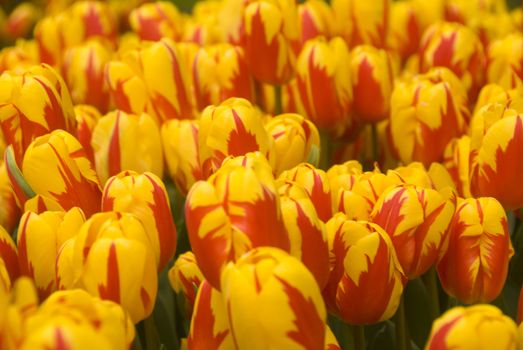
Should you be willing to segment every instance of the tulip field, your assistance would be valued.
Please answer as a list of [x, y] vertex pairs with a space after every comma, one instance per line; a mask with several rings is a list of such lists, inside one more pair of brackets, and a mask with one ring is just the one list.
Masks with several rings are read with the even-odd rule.
[[30, 2], [0, 0], [0, 313], [0, 350], [523, 350], [523, 0], [247, 0], [103, 1], [37, 0]]

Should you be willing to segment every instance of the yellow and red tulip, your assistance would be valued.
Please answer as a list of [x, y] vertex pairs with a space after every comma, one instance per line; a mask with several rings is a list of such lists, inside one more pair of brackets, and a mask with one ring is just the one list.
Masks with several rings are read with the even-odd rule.
[[504, 285], [508, 270], [508, 263], [514, 251], [510, 240], [507, 223], [507, 219], [504, 209], [496, 199], [487, 197], [472, 198], [459, 201], [453, 218], [448, 230], [448, 246], [438, 265], [437, 269], [442, 286], [448, 294], [457, 298], [467, 304], [481, 302], [490, 302], [498, 296]]
[[0, 225], [0, 260], [2, 260], [4, 265], [5, 272], [7, 272], [7, 279], [13, 283], [19, 277], [20, 273], [20, 269], [18, 261], [18, 249], [9, 233]]
[[416, 160], [427, 166], [442, 159], [445, 147], [453, 137], [457, 137], [464, 133], [469, 116], [467, 96], [464, 87], [456, 76], [449, 70], [445, 68], [436, 68], [425, 74], [419, 75], [406, 82], [399, 82], [395, 87], [391, 97], [390, 129], [392, 144], [399, 159], [406, 164]]
[[315, 38], [319, 36], [324, 36], [327, 38], [334, 36], [335, 30], [334, 13], [328, 3], [321, 0], [308, 0], [298, 5], [298, 12], [301, 31], [301, 40], [302, 46], [307, 41]]
[[140, 172], [151, 172], [158, 176], [163, 176], [163, 168], [164, 164], [160, 131], [158, 126], [150, 115], [143, 113], [139, 115], [129, 114], [120, 110], [116, 110], [107, 114], [99, 119], [92, 132], [91, 145], [94, 153], [96, 169], [101, 182], [105, 183], [109, 177], [116, 175], [122, 171], [130, 170]]
[[388, 117], [390, 108], [390, 101], [393, 88], [394, 80], [391, 55], [385, 50], [366, 45], [361, 45], [356, 47], [351, 51], [350, 58], [350, 65], [353, 100], [354, 118], [359, 121], [373, 123], [383, 120]]
[[290, 242], [290, 254], [299, 259], [309, 270], [313, 275], [321, 290], [327, 282], [329, 273], [329, 254], [326, 231], [323, 222], [319, 219], [312, 201], [310, 197], [303, 187], [296, 183], [288, 181], [280, 185], [278, 189], [279, 196], [283, 221], [289, 236]]
[[221, 168], [206, 181], [200, 181], [194, 184], [186, 199], [185, 210], [186, 224], [191, 246], [203, 275], [214, 288], [220, 289], [220, 274], [226, 264], [230, 261], [235, 261], [244, 253], [258, 246], [273, 246], [289, 251], [289, 238], [282, 221], [280, 208], [271, 169], [267, 162], [253, 160], [250, 165], [244, 157], [246, 166], [236, 165], [234, 160]]
[[292, 47], [299, 42], [300, 31], [297, 8], [295, 0], [282, 0], [278, 1], [254, 0], [245, 7], [243, 16], [244, 40], [244, 47], [248, 65], [254, 77], [261, 82], [279, 85], [287, 82], [293, 77], [296, 57]]
[[13, 231], [17, 224], [20, 216], [21, 215], [20, 210], [16, 202], [15, 194], [13, 192], [5, 163], [0, 159], [0, 225], [4, 228], [9, 232]]
[[395, 249], [399, 261], [406, 276], [410, 279], [418, 278], [437, 262], [446, 239], [446, 233], [454, 214], [456, 197], [451, 190], [439, 192], [435, 190], [423, 188], [411, 185], [401, 185], [389, 189], [383, 193], [375, 205], [371, 215], [372, 222], [379, 225], [390, 237]]
[[[182, 41], [194, 42], [201, 46], [210, 45], [220, 43], [227, 42], [220, 20], [224, 18], [220, 16], [223, 14], [222, 9], [224, 6], [224, 2], [211, 0], [209, 1], [203, 1], [195, 3], [192, 10], [192, 16], [184, 18], [184, 28]], [[236, 20], [242, 21], [239, 12], [236, 16]]]
[[91, 105], [78, 105], [74, 107], [74, 112], [76, 117], [77, 125], [77, 131], [76, 133], [78, 141], [80, 142], [85, 151], [87, 156], [93, 165], [95, 162], [95, 158], [93, 149], [91, 143], [93, 131], [95, 127], [102, 115], [96, 108]]
[[0, 77], [0, 85], [2, 92], [0, 96], [0, 123], [6, 143], [12, 145], [16, 161], [21, 162], [24, 151], [35, 138], [57, 129], [62, 129], [72, 133], [76, 132], [76, 124], [73, 107], [67, 87], [59, 74], [47, 65], [34, 66], [20, 74], [5, 71]]
[[451, 70], [463, 83], [469, 94], [472, 99], [476, 97], [485, 80], [486, 59], [482, 43], [472, 29], [458, 23], [442, 22], [433, 25], [426, 30], [421, 41], [419, 53], [420, 61], [420, 71], [425, 72], [434, 67], [445, 67]]
[[5, 157], [9, 177], [18, 201], [22, 207], [26, 200], [37, 195], [47, 197], [58, 204], [64, 211], [76, 206], [81, 208], [87, 217], [100, 210], [101, 196], [101, 187], [94, 168], [78, 140], [70, 134], [62, 130], [56, 130], [48, 134], [37, 138], [30, 144], [25, 153], [22, 162], [16, 163], [11, 147], [6, 150]]
[[[71, 271], [74, 276], [61, 276], [64, 267], [58, 266], [58, 278], [66, 278], [73, 281], [73, 288], [81, 288], [93, 295], [105, 300], [111, 300], [121, 305], [129, 314], [134, 324], [152, 314], [158, 287], [157, 266], [155, 262], [155, 253], [146, 230], [139, 219], [130, 213], [107, 212], [94, 215], [84, 223], [74, 241]], [[58, 258], [58, 265], [68, 262]]]
[[7, 19], [5, 25], [5, 31], [8, 37], [11, 39], [23, 38], [28, 36], [33, 28], [36, 22], [41, 15], [39, 8], [35, 4], [28, 2], [22, 2], [12, 10]]
[[356, 221], [348, 220], [344, 214], [338, 212], [326, 225], [329, 243], [329, 252], [331, 264], [331, 271], [328, 283], [323, 292], [324, 297], [329, 310], [340, 316], [346, 323], [359, 325], [376, 323], [388, 319], [393, 316], [398, 307], [406, 279], [396, 255], [393, 245], [387, 233], [378, 225], [365, 221]]
[[495, 83], [491, 83], [484, 86], [480, 91], [478, 98], [474, 107], [473, 116], [474, 116], [486, 105], [490, 103], [499, 103], [503, 105], [507, 108], [512, 108], [518, 110], [523, 110], [523, 90], [513, 89], [507, 90], [500, 85]]
[[391, 170], [387, 171], [387, 176], [392, 177], [397, 177], [402, 183], [416, 186], [427, 189], [433, 189], [440, 191], [447, 187], [451, 189], [455, 189], [455, 185], [450, 174], [441, 163], [432, 163], [427, 171], [424, 165], [418, 162], [413, 162], [406, 166], [401, 166]]
[[394, 51], [398, 53], [403, 60], [405, 60], [410, 56], [417, 52], [423, 31], [421, 20], [420, 12], [417, 7], [415, 1], [409, 0], [411, 1], [392, 2], [390, 10], [390, 22], [389, 33], [387, 39], [389, 47]]
[[112, 54], [112, 50], [108, 44], [96, 39], [91, 39], [79, 45], [68, 49], [64, 54], [64, 60], [62, 68], [64, 78], [70, 90], [73, 103], [78, 104], [86, 104], [94, 106], [103, 113], [107, 111], [109, 106], [109, 90], [106, 82], [104, 78], [104, 70], [105, 64], [111, 60]]
[[67, 212], [57, 212], [49, 211], [38, 214], [31, 212], [25, 212], [21, 219], [17, 237], [18, 253], [21, 274], [29, 277], [33, 279], [39, 295], [42, 300], [48, 297], [51, 293], [57, 289], [55, 281], [56, 275], [56, 267], [55, 262], [59, 251], [63, 243], [77, 234], [81, 226], [85, 221], [85, 217], [80, 208], [73, 208]]
[[520, 32], [515, 32], [492, 42], [489, 46], [487, 50], [488, 63], [486, 76], [489, 83], [496, 83], [507, 89], [515, 88], [523, 91], [523, 34]]
[[519, 348], [518, 333], [518, 328], [514, 322], [510, 317], [506, 316], [495, 306], [482, 304], [466, 307], [455, 307], [447, 311], [434, 321], [425, 350], [434, 350], [467, 349], [517, 350]]
[[0, 72], [3, 72], [7, 70], [20, 74], [28, 69], [32, 66], [36, 65], [40, 62], [39, 58], [38, 49], [35, 40], [18, 40], [15, 45], [3, 48], [0, 52]]
[[450, 141], [444, 151], [443, 164], [451, 176], [459, 195], [464, 198], [468, 198], [472, 197], [470, 188], [471, 162], [470, 136], [465, 135], [460, 138], [455, 138]]
[[[320, 290], [313, 276], [308, 270], [298, 259], [279, 249], [271, 247], [261, 247], [253, 250], [241, 257], [236, 263], [230, 262], [225, 268], [221, 277], [222, 293], [226, 308], [228, 312], [230, 328], [237, 347], [258, 350], [270, 348], [287, 349], [293, 348], [300, 349], [323, 349], [325, 343], [326, 315], [325, 305], [322, 298]], [[279, 315], [275, 325], [275, 318], [268, 315]], [[244, 312], [248, 307], [251, 312]]]
[[379, 48], [385, 47], [388, 33], [391, 0], [378, 0], [370, 2], [365, 0], [332, 0], [332, 6], [335, 16], [337, 31], [345, 40], [351, 48], [355, 46], [364, 44], [373, 46]]
[[[349, 51], [344, 41], [340, 37], [327, 41], [322, 37], [308, 41], [303, 48], [298, 58], [296, 82], [304, 112], [320, 129], [334, 130], [344, 127], [351, 122], [350, 117], [352, 102], [351, 73], [350, 68], [346, 65], [349, 58]], [[322, 94], [314, 93], [322, 90]]]
[[216, 289], [212, 287], [210, 283], [204, 280], [199, 287], [191, 320], [190, 333], [187, 340], [188, 350], [198, 350], [202, 349], [211, 350], [226, 350], [235, 348], [235, 341], [231, 333], [229, 323], [228, 314], [222, 293]]
[[303, 163], [289, 170], [285, 171], [278, 177], [278, 181], [287, 181], [296, 182], [304, 188], [310, 197], [313, 203], [319, 218], [321, 220], [325, 222], [331, 218], [333, 212], [331, 202], [331, 191], [328, 177], [325, 171], [316, 168], [312, 165], [307, 163]]
[[103, 191], [102, 206], [102, 211], [120, 211], [134, 214], [143, 224], [152, 246], [155, 254], [158, 271], [162, 270], [173, 256], [176, 250], [177, 237], [175, 224], [172, 215], [168, 195], [165, 187], [161, 179], [157, 176], [151, 173], [146, 172], [141, 174], [131, 171], [124, 171], [113, 177], [108, 180]]
[[471, 182], [471, 193], [476, 196], [493, 196], [507, 209], [517, 209], [523, 206], [523, 190], [519, 184], [519, 176], [523, 171], [523, 165], [519, 161], [521, 148], [523, 144], [523, 113], [499, 103], [491, 103], [480, 109], [471, 122], [470, 131], [471, 136], [470, 145], [472, 157]]
[[165, 1], [158, 1], [151, 3], [145, 3], [134, 9], [129, 16], [129, 22], [132, 29], [143, 40], [158, 41], [165, 37], [174, 40], [180, 39], [182, 32], [182, 17], [175, 5], [171, 2]]
[[317, 166], [319, 162], [320, 142], [319, 132], [314, 124], [300, 115], [292, 113], [287, 113], [276, 116], [272, 118], [265, 124], [265, 128], [274, 141], [274, 154], [275, 160], [273, 168], [274, 173], [277, 175], [302, 163], [307, 162]]
[[238, 98], [231, 98], [216, 106], [209, 106], [202, 113], [198, 136], [198, 142], [200, 149], [200, 162], [203, 168], [204, 176], [207, 176], [218, 169], [224, 159], [228, 156], [240, 156], [250, 152], [254, 152], [258, 151], [271, 161], [273, 158], [273, 141], [264, 127], [261, 113], [247, 100]]
[[171, 286], [175, 292], [184, 296], [185, 300], [186, 312], [190, 319], [195, 305], [196, 295], [202, 283], [205, 280], [197, 264], [195, 254], [189, 251], [180, 255], [174, 263], [173, 267], [169, 270], [168, 277]]

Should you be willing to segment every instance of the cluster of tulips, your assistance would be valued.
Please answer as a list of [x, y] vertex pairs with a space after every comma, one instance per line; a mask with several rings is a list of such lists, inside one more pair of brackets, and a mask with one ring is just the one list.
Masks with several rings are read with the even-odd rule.
[[509, 10], [504, 0], [307, 0], [299, 5], [293, 0], [207, 0], [197, 3], [189, 16], [169, 2], [50, 0], [19, 4], [0, 16], [0, 139], [0, 327], [0, 349], [162, 349], [216, 350], [455, 349], [523, 350], [523, 291], [519, 297], [523, 276], [523, 81], [523, 7]]

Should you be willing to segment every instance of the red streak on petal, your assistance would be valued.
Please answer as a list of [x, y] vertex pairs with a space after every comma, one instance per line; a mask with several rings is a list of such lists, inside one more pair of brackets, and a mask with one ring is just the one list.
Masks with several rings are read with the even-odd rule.
[[98, 290], [100, 297], [105, 300], [111, 300], [117, 303], [121, 302], [120, 301], [120, 285], [119, 268], [115, 242], [110, 245], [107, 263], [107, 268], [106, 285], [101, 284], [98, 286]]

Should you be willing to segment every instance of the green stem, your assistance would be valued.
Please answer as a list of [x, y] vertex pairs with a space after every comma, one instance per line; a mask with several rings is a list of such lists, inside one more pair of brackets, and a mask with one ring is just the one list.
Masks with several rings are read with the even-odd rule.
[[[373, 162], [378, 162], [379, 158], [379, 143], [376, 123], [372, 123], [371, 126], [372, 147], [372, 152]], [[371, 168], [373, 168], [375, 164], [371, 164]]]
[[365, 329], [363, 325], [353, 325], [352, 328], [353, 336], [354, 340], [355, 350], [366, 350], [366, 346]]
[[440, 311], [439, 294], [438, 289], [436, 271], [434, 266], [423, 276], [424, 283], [428, 291], [430, 299], [430, 305], [431, 319], [434, 320], [440, 315]]
[[274, 88], [274, 95], [275, 101], [274, 110], [274, 114], [277, 115], [281, 114], [283, 109], [282, 106], [282, 90], [281, 85], [275, 85]]
[[332, 146], [332, 141], [330, 136], [327, 132], [321, 131], [320, 132], [320, 160], [319, 164], [320, 169], [327, 171], [329, 168], [331, 164], [330, 163], [332, 156], [333, 147]]
[[144, 320], [145, 338], [145, 348], [148, 349], [158, 349], [160, 346], [159, 338], [154, 319], [152, 313], [149, 317]]
[[404, 300], [404, 296], [402, 294], [400, 302], [395, 318], [396, 342], [397, 345], [396, 350], [410, 350], [410, 341], [409, 341], [407, 325], [405, 314]]

